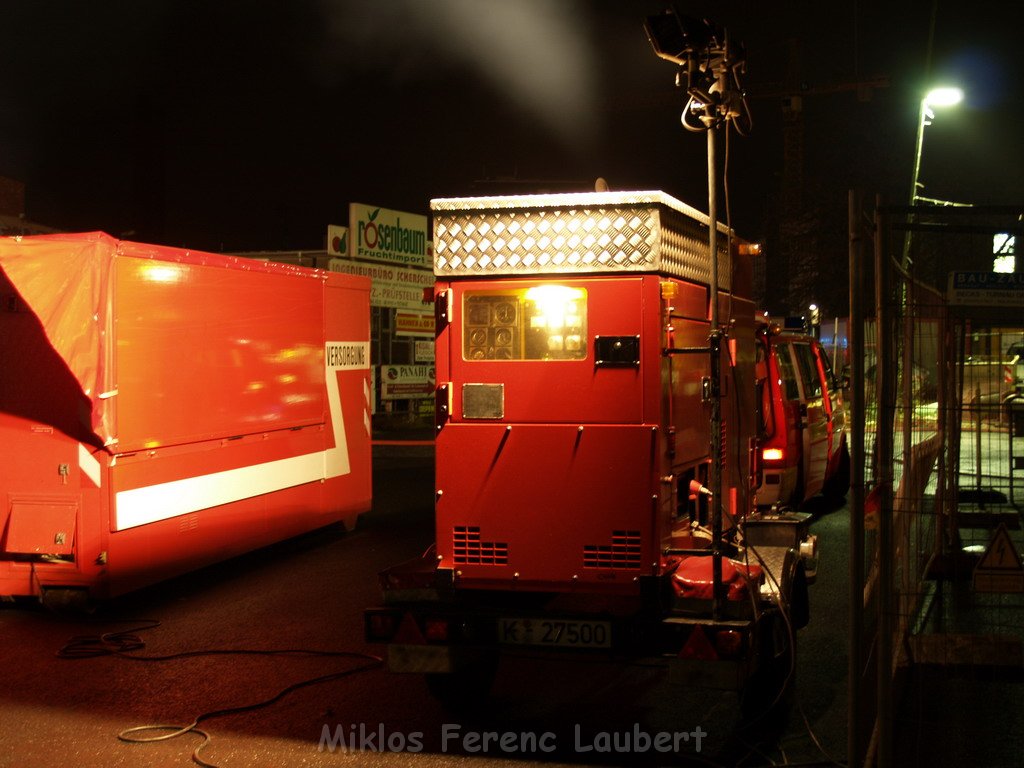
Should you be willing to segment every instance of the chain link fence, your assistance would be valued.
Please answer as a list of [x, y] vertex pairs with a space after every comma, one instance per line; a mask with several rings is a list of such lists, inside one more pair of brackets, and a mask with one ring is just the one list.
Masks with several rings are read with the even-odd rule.
[[[851, 496], [851, 565], [850, 764], [892, 765], [918, 759], [912, 747], [936, 736], [921, 707], [898, 707], [903, 693], [997, 670], [1021, 671], [1024, 631], [1024, 584], [1019, 553], [1023, 546], [1018, 505], [1024, 500], [1024, 406], [1018, 373], [1024, 318], [1013, 276], [1005, 283], [982, 276], [992, 272], [992, 235], [1021, 225], [1010, 210], [885, 207], [850, 194], [851, 350], [855, 387], [862, 382], [862, 396], [853, 398], [854, 487]], [[983, 281], [969, 289], [956, 290], [962, 275], [964, 283]]]

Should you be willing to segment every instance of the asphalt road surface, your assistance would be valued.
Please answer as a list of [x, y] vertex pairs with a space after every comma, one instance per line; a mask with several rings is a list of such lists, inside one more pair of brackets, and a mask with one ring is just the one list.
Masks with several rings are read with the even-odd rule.
[[[490, 706], [470, 713], [449, 713], [430, 697], [421, 678], [387, 674], [371, 658], [382, 650], [363, 642], [362, 610], [379, 602], [376, 574], [384, 567], [419, 555], [432, 540], [432, 459], [412, 456], [383, 458], [375, 462], [375, 505], [354, 533], [326, 529], [99, 606], [90, 616], [59, 616], [31, 604], [0, 606], [0, 767], [73, 766], [187, 767], [205, 738], [195, 731], [151, 743], [127, 743], [118, 734], [141, 725], [168, 725], [169, 729], [134, 732], [140, 738], [167, 736], [194, 723], [210, 738], [197, 756], [216, 766], [485, 766], [542, 762], [549, 765], [710, 765], [831, 764], [846, 760], [846, 509], [824, 511], [813, 524], [823, 551], [818, 583], [812, 587], [811, 625], [800, 632], [795, 701], [787, 719], [742, 723], [735, 693], [681, 690], [667, 683], [659, 667], [542, 661], [526, 655], [502, 661]], [[95, 646], [71, 639], [124, 631], [145, 644], [126, 655], [88, 655]], [[84, 658], [60, 658], [62, 648]], [[317, 653], [266, 653], [290, 649]]]

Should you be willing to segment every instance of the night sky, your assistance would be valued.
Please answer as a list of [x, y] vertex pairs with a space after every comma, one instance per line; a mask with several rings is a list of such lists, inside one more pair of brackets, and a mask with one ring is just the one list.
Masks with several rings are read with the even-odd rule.
[[[106, 2], [2, 0], [0, 18], [0, 174], [26, 183], [28, 219], [65, 230], [104, 230], [116, 236], [210, 250], [322, 248], [327, 224], [346, 224], [349, 201], [427, 214], [430, 197], [558, 189], [587, 190], [600, 175], [615, 189], [662, 189], [706, 211], [706, 140], [679, 127], [683, 96], [673, 88], [674, 66], [655, 57], [642, 30], [643, 19], [671, 3], [621, 0], [291, 0], [269, 3], [211, 0], [135, 0]], [[785, 92], [804, 92], [804, 203], [836, 218], [830, 246], [845, 258], [846, 191], [855, 186], [902, 203], [908, 197], [919, 97], [930, 83], [956, 83], [967, 91], [967, 103], [939, 115], [926, 134], [921, 179], [929, 196], [966, 202], [1021, 203], [1022, 173], [1020, 3], [980, 0], [967, 4], [938, 0], [931, 62], [927, 43], [933, 2], [748, 2], [676, 2], [679, 14], [708, 17], [746, 45], [753, 134], [729, 139], [729, 210], [734, 228], [750, 239], [765, 237], [777, 216], [783, 167], [781, 102]], [[846, 84], [880, 77], [891, 83], [864, 102]]]

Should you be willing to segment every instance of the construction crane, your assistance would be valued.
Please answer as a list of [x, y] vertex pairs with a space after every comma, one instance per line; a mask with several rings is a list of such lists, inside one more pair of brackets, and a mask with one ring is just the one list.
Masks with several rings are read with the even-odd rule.
[[767, 83], [751, 89], [751, 98], [758, 99], [776, 98], [781, 100], [782, 116], [783, 159], [780, 198], [779, 243], [772, 251], [786, 275], [785, 311], [801, 311], [812, 297], [813, 278], [818, 272], [815, 262], [816, 250], [811, 239], [816, 228], [804, 205], [804, 139], [805, 131], [803, 101], [807, 97], [855, 91], [859, 102], [870, 101], [875, 90], [889, 86], [888, 76], [880, 76], [813, 85], [801, 79], [799, 40], [790, 40], [789, 45], [787, 77], [784, 82]]

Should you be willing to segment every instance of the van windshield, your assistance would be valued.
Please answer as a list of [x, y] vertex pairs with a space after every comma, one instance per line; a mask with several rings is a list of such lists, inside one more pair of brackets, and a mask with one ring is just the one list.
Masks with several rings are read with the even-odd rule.
[[802, 343], [794, 343], [793, 348], [797, 361], [804, 393], [807, 400], [814, 400], [822, 397], [823, 393], [822, 383], [814, 353], [810, 344]]

